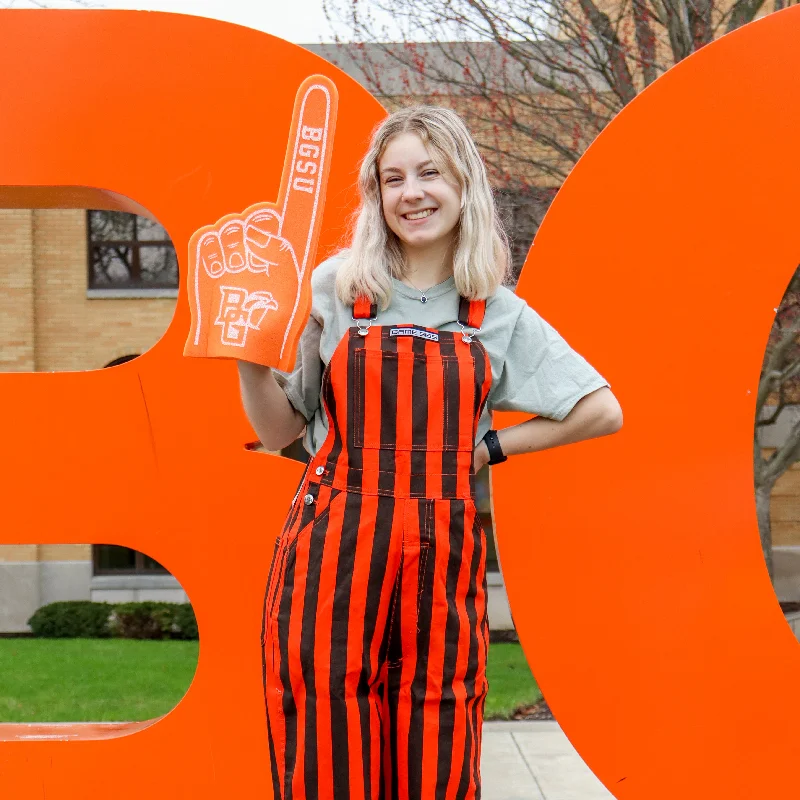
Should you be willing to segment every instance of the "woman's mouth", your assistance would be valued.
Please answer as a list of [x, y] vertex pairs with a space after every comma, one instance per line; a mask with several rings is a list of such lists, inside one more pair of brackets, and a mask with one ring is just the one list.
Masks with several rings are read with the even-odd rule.
[[401, 215], [405, 219], [411, 221], [419, 220], [424, 219], [432, 215], [437, 209], [429, 208]]

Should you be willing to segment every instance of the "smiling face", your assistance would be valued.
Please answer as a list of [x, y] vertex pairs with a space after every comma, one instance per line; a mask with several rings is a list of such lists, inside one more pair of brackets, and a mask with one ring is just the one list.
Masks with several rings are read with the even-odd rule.
[[427, 148], [419, 136], [413, 133], [402, 133], [391, 139], [378, 163], [383, 213], [388, 226], [399, 238], [404, 248], [418, 250], [448, 248], [453, 240], [461, 209], [461, 190], [454, 177], [442, 173], [435, 165]]

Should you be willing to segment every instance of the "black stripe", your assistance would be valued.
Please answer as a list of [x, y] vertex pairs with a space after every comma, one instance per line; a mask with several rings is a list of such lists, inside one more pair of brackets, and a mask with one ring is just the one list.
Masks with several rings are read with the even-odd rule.
[[280, 785], [276, 753], [276, 747], [269, 719], [268, 716], [267, 721], [268, 743], [270, 756], [271, 776], [272, 780], [273, 796], [275, 800], [280, 800]]
[[277, 623], [280, 654], [280, 680], [282, 687], [282, 708], [286, 733], [285, 742], [285, 764], [283, 800], [292, 800], [292, 779], [297, 759], [297, 709], [292, 692], [289, 668], [289, 659], [294, 657], [294, 653], [290, 654], [288, 649], [289, 629], [289, 621], [294, 583], [294, 569], [292, 564], [290, 569], [286, 569], [282, 589]]
[[445, 391], [444, 438], [444, 446], [449, 449], [457, 449], [459, 445], [460, 423], [460, 364], [458, 358], [448, 358], [443, 361], [443, 371]]
[[424, 451], [427, 446], [428, 409], [429, 405], [428, 398], [427, 361], [424, 357], [415, 357], [413, 363], [411, 389], [412, 446], [413, 447]]
[[360, 469], [363, 463], [361, 448], [353, 446], [354, 442], [362, 442], [364, 433], [364, 404], [368, 402], [365, 385], [365, 357], [362, 338], [357, 333], [351, 334], [348, 351], [347, 377], [346, 390], [348, 394], [347, 411], [347, 419], [346, 448], [349, 468], [347, 482], [348, 487], [354, 491], [360, 491], [362, 483]]
[[305, 748], [304, 767], [306, 798], [317, 798], [319, 790], [318, 774], [316, 705], [317, 701], [315, 659], [316, 632], [315, 628], [319, 595], [319, 584], [329, 517], [327, 513], [320, 515], [312, 526], [310, 538], [300, 642], [300, 665], [306, 692], [305, 709]]
[[394, 600], [390, 616], [388, 644], [386, 657], [388, 662], [387, 669], [387, 701], [390, 724], [390, 739], [389, 743], [391, 764], [391, 794], [392, 800], [399, 799], [398, 766], [398, 721], [399, 691], [401, 683], [402, 665], [402, 605], [400, 597], [402, 592], [403, 574], [403, 563], [402, 557], [395, 587]]
[[[381, 382], [380, 391], [381, 395], [380, 418], [380, 445], [392, 448], [396, 446], [397, 414], [398, 414], [397, 401], [398, 377], [399, 366], [397, 357], [387, 352], [383, 352], [380, 356], [381, 360]], [[404, 409], [405, 414], [409, 410]]]
[[458, 320], [462, 325], [467, 326], [469, 325], [469, 317], [470, 301], [463, 297], [459, 297], [459, 303]]
[[486, 375], [486, 362], [484, 356], [485, 351], [482, 345], [474, 339], [470, 347], [473, 358], [474, 368], [474, 396], [473, 415], [475, 427], [477, 427], [483, 408], [488, 397], [488, 391], [485, 398], [481, 398], [481, 392]]

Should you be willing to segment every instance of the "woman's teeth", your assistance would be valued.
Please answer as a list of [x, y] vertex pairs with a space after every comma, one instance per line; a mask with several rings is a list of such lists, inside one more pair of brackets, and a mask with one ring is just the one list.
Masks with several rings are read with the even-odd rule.
[[429, 216], [434, 213], [435, 209], [427, 209], [425, 210], [404, 215], [407, 219], [412, 220], [420, 219]]

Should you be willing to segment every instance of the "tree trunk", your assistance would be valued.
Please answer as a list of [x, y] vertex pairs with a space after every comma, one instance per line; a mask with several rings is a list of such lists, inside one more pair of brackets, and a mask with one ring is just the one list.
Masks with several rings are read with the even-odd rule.
[[774, 572], [772, 550], [772, 543], [770, 513], [770, 501], [772, 485], [760, 486], [756, 488], [756, 500], [757, 518], [763, 555], [765, 560], [771, 581], [774, 586]]

